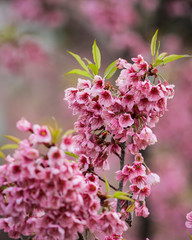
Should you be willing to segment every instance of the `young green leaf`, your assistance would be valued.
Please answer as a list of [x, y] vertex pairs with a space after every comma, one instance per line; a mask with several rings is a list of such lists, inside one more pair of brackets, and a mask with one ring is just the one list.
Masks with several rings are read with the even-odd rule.
[[6, 144], [1, 147], [0, 148], [2, 150], [13, 149], [17, 149], [18, 148], [18, 144]]
[[89, 73], [89, 72], [88, 68], [79, 55], [73, 53], [69, 51], [66, 51], [73, 56], [83, 68], [85, 71]]
[[63, 152], [66, 154], [67, 154], [67, 155], [72, 157], [76, 159], [79, 159], [79, 156], [78, 155], [68, 151]]
[[164, 58], [167, 54], [167, 52], [165, 52], [161, 53], [158, 57], [159, 60], [160, 58], [160, 60]]
[[85, 57], [83, 59], [87, 61], [88, 64], [93, 64], [90, 60]]
[[109, 79], [110, 78], [114, 75], [117, 70], [116, 65], [115, 67], [116, 63], [116, 60], [110, 64], [105, 71], [104, 76], [105, 79]]
[[56, 129], [55, 129], [52, 135], [53, 139], [53, 143], [55, 144], [56, 143], [58, 138], [62, 131], [62, 129], [60, 128]]
[[88, 64], [88, 68], [92, 70], [93, 74], [96, 75], [98, 74], [98, 69], [96, 65], [91, 63], [92, 64]]
[[155, 63], [151, 65], [153, 65], [153, 67], [154, 67], [158, 66], [162, 64], [163, 64], [163, 60], [159, 59], [156, 59]]
[[18, 144], [21, 140], [19, 138], [12, 136], [8, 135], [4, 135], [4, 137]]
[[5, 158], [5, 154], [1, 151], [0, 152], [0, 157], [4, 159]]
[[92, 47], [92, 52], [94, 61], [98, 69], [100, 69], [101, 63], [101, 56], [100, 51], [96, 43], [96, 40], [94, 40], [94, 43]]
[[155, 56], [156, 48], [156, 44], [158, 32], [158, 28], [152, 38], [151, 45], [151, 52], [153, 58]]
[[191, 57], [192, 56], [185, 54], [187, 55], [178, 55], [172, 54], [174, 55], [170, 55], [164, 58], [163, 60], [163, 64], [166, 64], [173, 61], [183, 58], [187, 57]]
[[158, 57], [160, 46], [160, 40], [158, 43], [157, 52], [156, 50], [156, 55], [155, 59], [159, 58]]
[[130, 195], [129, 194], [124, 192], [118, 191], [117, 191], [113, 194], [113, 198], [118, 198], [119, 199], [126, 200], [134, 202], [134, 200], [126, 196]]
[[69, 73], [64, 74], [64, 76], [70, 74], [76, 74], [80, 75], [93, 79], [93, 76], [89, 73], [85, 71], [78, 69], [74, 69], [68, 72]]
[[192, 235], [188, 234], [191, 240], [192, 240]]
[[103, 175], [106, 187], [107, 192], [108, 194], [110, 189], [109, 184], [103, 172]]

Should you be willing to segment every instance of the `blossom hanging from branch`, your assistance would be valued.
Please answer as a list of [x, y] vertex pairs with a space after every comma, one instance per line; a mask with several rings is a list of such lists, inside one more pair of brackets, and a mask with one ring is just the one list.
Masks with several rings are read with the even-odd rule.
[[[174, 87], [160, 77], [157, 67], [189, 55], [168, 55], [164, 53], [159, 54], [159, 45], [157, 48], [157, 31], [151, 42], [152, 63], [148, 64], [141, 55], [132, 59], [133, 63], [129, 63], [124, 59], [119, 59], [110, 64], [103, 76], [98, 75], [101, 64], [101, 55], [95, 40], [92, 48], [93, 62], [87, 59], [82, 59], [76, 54], [69, 52], [80, 64], [83, 69], [74, 69], [67, 74], [78, 74], [93, 80], [78, 79], [77, 88], [70, 88], [65, 91], [65, 98], [74, 114], [78, 114], [79, 118], [75, 124], [75, 130], [70, 130], [61, 137], [61, 129], [56, 125], [52, 127], [44, 125], [32, 124], [23, 118], [17, 124], [18, 129], [29, 134], [28, 138], [23, 140], [10, 136], [5, 136], [15, 144], [6, 144], [0, 148], [0, 156], [4, 158], [7, 163], [0, 167], [1, 186], [0, 199], [0, 228], [7, 232], [11, 238], [18, 238], [24, 235], [36, 240], [51, 239], [55, 240], [70, 239], [88, 240], [88, 234], [96, 236], [99, 231], [106, 235], [106, 240], [113, 239], [123, 240], [123, 234], [133, 222], [133, 215], [147, 217], [149, 213], [145, 199], [150, 195], [152, 185], [160, 181], [159, 176], [151, 171], [146, 164], [140, 151], [156, 143], [157, 139], [152, 129], [167, 110], [167, 100], [172, 98], [174, 94]], [[98, 169], [107, 170], [114, 163], [111, 159], [111, 154], [116, 155], [121, 167], [116, 173], [116, 179], [118, 183], [118, 188], [109, 183], [105, 176], [100, 176]], [[116, 80], [115, 86], [105, 81], [114, 75], [118, 68], [120, 73]], [[3, 151], [10, 148], [15, 150], [12, 155], [5, 156]], [[128, 152], [134, 156], [134, 161], [127, 160]], [[102, 189], [101, 182], [105, 182], [106, 190]], [[124, 191], [125, 185], [128, 190]]]

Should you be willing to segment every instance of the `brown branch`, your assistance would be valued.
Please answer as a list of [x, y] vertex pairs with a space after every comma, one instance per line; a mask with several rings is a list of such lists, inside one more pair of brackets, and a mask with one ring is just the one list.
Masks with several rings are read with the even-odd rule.
[[[125, 152], [126, 146], [126, 142], [125, 142], [121, 144], [121, 149], [120, 164], [120, 170], [122, 170], [124, 166], [125, 158]], [[121, 206], [121, 201], [119, 198], [117, 201], [117, 209], [116, 207], [117, 212], [120, 212], [121, 209], [120, 204]], [[119, 183], [118, 191], [122, 191], [123, 187], [123, 178]]]

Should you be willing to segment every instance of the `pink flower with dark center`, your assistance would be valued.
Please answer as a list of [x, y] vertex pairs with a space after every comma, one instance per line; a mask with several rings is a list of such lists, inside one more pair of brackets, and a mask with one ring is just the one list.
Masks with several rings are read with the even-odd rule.
[[144, 110], [148, 112], [150, 111], [153, 106], [152, 102], [149, 101], [147, 97], [141, 99], [140, 100], [137, 106], [139, 107], [137, 108], [141, 111], [145, 111]]
[[96, 75], [93, 82], [93, 87], [92, 85], [91, 91], [93, 95], [94, 96], [98, 94], [98, 92], [102, 91], [104, 89], [105, 83], [104, 78], [103, 80], [100, 76]]
[[133, 167], [134, 174], [133, 172], [133, 174], [134, 176], [143, 175], [145, 174], [145, 170], [146, 168], [141, 164], [143, 163], [138, 163], [134, 162]]
[[140, 189], [139, 199], [140, 201], [144, 201], [145, 199], [146, 196], [147, 198], [150, 194], [151, 190], [150, 186], [146, 185], [144, 187]]
[[153, 86], [150, 91], [148, 96], [148, 100], [151, 101], [157, 101], [163, 97], [164, 97], [163, 93], [162, 92], [159, 88], [158, 86]]
[[131, 183], [139, 185], [137, 186], [140, 187], [140, 188], [144, 186], [142, 185], [144, 185], [147, 178], [146, 175], [139, 175], [137, 176], [132, 178], [132, 177], [129, 179]]
[[77, 88], [81, 90], [87, 89], [91, 88], [91, 84], [90, 80], [86, 80], [79, 78], [78, 81]]
[[57, 147], [54, 146], [50, 148], [47, 154], [48, 158], [48, 163], [50, 166], [54, 166], [59, 165], [63, 163], [65, 154], [64, 153], [62, 150]]
[[77, 97], [77, 102], [80, 104], [88, 104], [90, 101], [90, 93], [89, 89], [86, 89], [80, 92], [78, 92]]
[[187, 222], [186, 220], [185, 225], [187, 228], [192, 228], [192, 211], [190, 212], [186, 215]]
[[134, 100], [134, 96], [130, 94], [127, 94], [123, 96], [122, 101], [122, 105], [128, 109], [128, 111], [132, 111], [132, 109], [135, 103]]
[[119, 69], [122, 69], [125, 68], [127, 69], [132, 65], [128, 63], [125, 59], [119, 58], [116, 62], [115, 66]]
[[119, 123], [121, 127], [125, 128], [130, 126], [135, 123], [134, 122], [134, 121], [129, 113], [123, 113], [125, 114], [121, 114], [119, 118]]
[[140, 189], [137, 185], [133, 184], [129, 186], [129, 188], [133, 193], [133, 199], [136, 199], [134, 200], [138, 199], [139, 193], [140, 193]]
[[103, 125], [104, 124], [102, 118], [99, 116], [93, 116], [95, 117], [91, 117], [89, 120], [89, 121], [91, 125], [91, 129], [94, 130], [101, 128]]
[[148, 209], [145, 204], [144, 202], [142, 206], [140, 206], [139, 202], [135, 202], [135, 212], [136, 216], [143, 216], [144, 218], [148, 217], [149, 213]]
[[134, 160], [135, 158], [135, 163], [143, 163], [144, 159], [141, 153], [139, 153], [135, 155]]
[[20, 130], [24, 132], [26, 132], [32, 130], [32, 124], [24, 118], [23, 118], [17, 122], [16, 127]]
[[113, 100], [111, 94], [111, 92], [107, 90], [104, 90], [100, 92], [99, 97], [99, 103], [102, 105], [104, 105], [104, 107], [108, 107], [112, 105], [113, 101], [111, 100]]
[[74, 148], [73, 144], [74, 142], [73, 138], [72, 140], [72, 135], [68, 135], [66, 136], [64, 135], [61, 141], [61, 143], [60, 148], [65, 151], [68, 151], [73, 152]]
[[50, 143], [52, 138], [51, 134], [47, 126], [41, 126], [37, 124], [35, 124], [34, 126], [33, 124], [33, 129], [34, 135], [36, 139], [37, 142], [42, 143]]
[[143, 94], [147, 97], [152, 87], [152, 85], [148, 79], [144, 81], [142, 81], [140, 82], [138, 88], [141, 92]]
[[78, 89], [74, 88], [69, 88], [65, 90], [65, 98], [64, 99], [68, 101], [70, 104], [75, 102], [77, 99], [77, 97]]
[[88, 169], [90, 162], [89, 158], [85, 155], [83, 154], [81, 155], [80, 156], [78, 162], [78, 164], [81, 170], [82, 169], [84, 171], [86, 171]]
[[91, 194], [97, 194], [98, 189], [97, 185], [92, 182], [91, 184], [91, 182], [87, 184], [86, 189], [89, 194], [91, 191]]

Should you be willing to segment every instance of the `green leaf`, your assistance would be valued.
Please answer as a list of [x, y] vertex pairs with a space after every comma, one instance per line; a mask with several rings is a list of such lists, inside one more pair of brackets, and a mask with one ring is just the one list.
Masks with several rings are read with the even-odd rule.
[[71, 152], [65, 151], [64, 153], [76, 159], [79, 159], [79, 156], [78, 155]]
[[188, 234], [191, 240], [192, 240], [192, 235]]
[[135, 203], [132, 203], [131, 206], [130, 204], [126, 210], [126, 212], [133, 212], [135, 208]]
[[160, 60], [164, 58], [167, 54], [167, 52], [165, 52], [161, 53], [158, 57], [159, 60], [160, 58]]
[[115, 66], [116, 64], [116, 60], [110, 64], [105, 71], [104, 76], [105, 79], [109, 79], [110, 78], [114, 75], [117, 70], [117, 67]]
[[77, 131], [74, 129], [70, 129], [64, 133], [64, 136], [67, 136]]
[[192, 56], [185, 54], [187, 55], [178, 55], [172, 54], [174, 55], [170, 55], [164, 58], [163, 60], [163, 64], [166, 64], [173, 61], [183, 58], [187, 57], [191, 57]]
[[96, 40], [94, 40], [94, 43], [92, 47], [92, 52], [94, 61], [98, 69], [100, 69], [101, 63], [101, 56], [100, 51], [96, 43]]
[[6, 144], [1, 147], [0, 148], [2, 150], [13, 149], [17, 149], [19, 145], [17, 144]]
[[9, 139], [14, 142], [17, 143], [19, 143], [21, 140], [19, 138], [12, 136], [8, 135], [4, 135], [5, 138]]
[[156, 50], [156, 55], [155, 59], [159, 58], [158, 57], [160, 46], [160, 40], [158, 43], [157, 52]]
[[153, 58], [155, 56], [156, 48], [156, 44], [158, 32], [158, 28], [152, 38], [151, 45], [151, 52]]
[[73, 53], [69, 51], [66, 51], [73, 56], [83, 68], [85, 71], [89, 73], [89, 72], [88, 68], [79, 55]]
[[88, 64], [93, 64], [90, 60], [85, 57], [86, 58], [82, 58], [87, 61]]
[[0, 157], [4, 159], [5, 158], [5, 154], [1, 151], [0, 152]]
[[98, 69], [96, 65], [91, 63], [89, 65], [88, 63], [88, 68], [92, 70], [93, 74], [96, 75], [98, 74]]
[[110, 189], [109, 184], [103, 172], [103, 175], [105, 182], [107, 192], [108, 194]]
[[153, 67], [154, 67], [158, 66], [162, 64], [163, 64], [163, 60], [159, 59], [157, 59], [153, 65], [152, 63]]
[[52, 135], [53, 139], [53, 143], [56, 143], [58, 138], [62, 131], [61, 127], [60, 129], [55, 129], [53, 134]]
[[134, 200], [126, 196], [130, 195], [129, 194], [124, 192], [118, 191], [117, 191], [113, 194], [113, 198], [118, 198], [119, 199], [126, 200], [134, 202]]
[[91, 78], [92, 80], [93, 76], [89, 73], [88, 73], [85, 71], [78, 69], [74, 69], [65, 74], [64, 75], [72, 74], [76, 74]]

